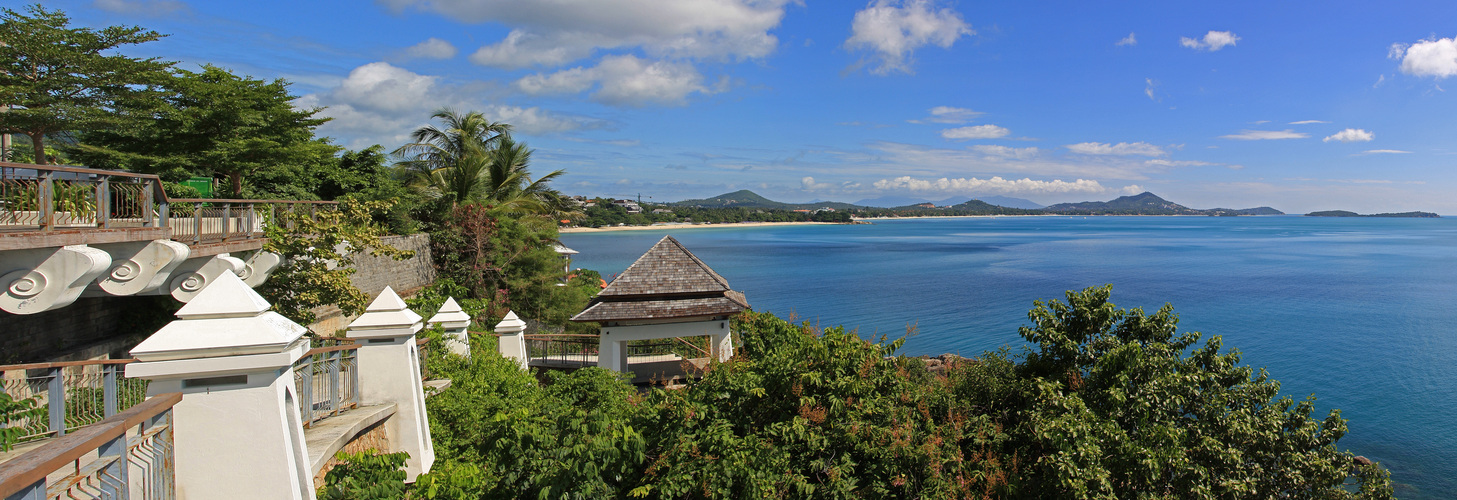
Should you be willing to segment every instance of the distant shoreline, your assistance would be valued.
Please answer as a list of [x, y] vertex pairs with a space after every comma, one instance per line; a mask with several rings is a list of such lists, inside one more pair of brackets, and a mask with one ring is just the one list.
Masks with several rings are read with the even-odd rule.
[[610, 226], [597, 228], [587, 227], [569, 227], [559, 228], [559, 233], [588, 233], [622, 231], [661, 230], [690, 229], [760, 227], [773, 226], [808, 225], [847, 225], [843, 223], [827, 222], [814, 222], [796, 221], [794, 222], [752, 222], [730, 223], [698, 224], [676, 224], [617, 226]]

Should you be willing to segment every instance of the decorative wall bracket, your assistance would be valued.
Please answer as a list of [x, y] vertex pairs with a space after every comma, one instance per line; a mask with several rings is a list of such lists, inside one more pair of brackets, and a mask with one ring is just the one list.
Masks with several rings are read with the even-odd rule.
[[6, 251], [0, 255], [0, 293], [0, 309], [15, 314], [33, 314], [66, 306], [74, 302], [92, 281], [105, 272], [111, 263], [111, 257], [107, 252], [83, 245]]

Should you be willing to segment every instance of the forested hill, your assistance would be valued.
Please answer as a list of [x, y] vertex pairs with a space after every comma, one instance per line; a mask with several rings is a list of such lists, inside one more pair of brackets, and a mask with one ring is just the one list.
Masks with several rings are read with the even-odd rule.
[[778, 209], [783, 210], [832, 208], [838, 210], [846, 210], [860, 208], [859, 206], [847, 203], [837, 202], [827, 202], [794, 204], [774, 201], [763, 197], [749, 190], [741, 190], [704, 199], [693, 199], [670, 203], [668, 205], [705, 208], [741, 208], [764, 209]]
[[1284, 213], [1269, 207], [1262, 207], [1247, 209], [1194, 209], [1168, 201], [1150, 192], [1145, 192], [1131, 196], [1123, 196], [1107, 202], [1088, 202], [1055, 204], [1044, 208], [1046, 212], [1064, 214], [1111, 215], [1208, 215], [1212, 216], [1225, 215], [1280, 215]]
[[1061, 203], [1042, 208], [1016, 208], [999, 205], [976, 199], [957, 204], [946, 206], [934, 203], [911, 205], [889, 208], [878, 208], [838, 202], [787, 203], [770, 200], [747, 189], [708, 198], [686, 200], [668, 204], [677, 207], [691, 207], [705, 209], [737, 208], [759, 210], [818, 210], [824, 208], [852, 212], [858, 217], [950, 215], [1027, 215], [1048, 214], [1071, 215], [1197, 215], [1220, 216], [1247, 215], [1283, 215], [1281, 211], [1268, 207], [1244, 209], [1195, 209], [1171, 202], [1149, 192], [1102, 202]]

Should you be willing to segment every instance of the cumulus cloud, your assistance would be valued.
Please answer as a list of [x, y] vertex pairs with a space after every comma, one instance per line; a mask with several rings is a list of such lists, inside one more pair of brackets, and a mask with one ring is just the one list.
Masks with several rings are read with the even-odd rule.
[[366, 146], [371, 144], [398, 145], [406, 142], [409, 132], [425, 123], [431, 113], [443, 107], [465, 110], [479, 110], [490, 119], [510, 123], [522, 134], [535, 135], [601, 127], [605, 124], [600, 120], [554, 113], [537, 107], [522, 107], [480, 102], [458, 88], [442, 84], [437, 77], [418, 74], [381, 61], [356, 67], [334, 87], [323, 92], [302, 96], [295, 103], [299, 108], [326, 107], [321, 114], [334, 119], [321, 126], [322, 132], [344, 138], [350, 147]]
[[934, 0], [876, 0], [862, 10], [857, 12], [852, 22], [852, 35], [843, 45], [850, 50], [871, 50], [877, 62], [869, 71], [874, 74], [884, 75], [897, 71], [911, 73], [911, 58], [914, 51], [926, 45], [933, 44], [943, 48], [950, 48], [961, 36], [976, 34], [958, 12], [950, 8], [938, 8]]
[[1092, 155], [1114, 155], [1123, 156], [1127, 155], [1160, 156], [1167, 154], [1162, 148], [1145, 142], [1107, 144], [1109, 143], [1085, 142], [1064, 146], [1071, 152], [1079, 154]]
[[1398, 150], [1390, 149], [1377, 149], [1364, 151], [1360, 154], [1368, 155], [1373, 154], [1410, 154], [1411, 151]]
[[458, 51], [451, 43], [442, 39], [432, 37], [420, 43], [406, 49], [406, 56], [413, 58], [436, 59], [449, 59], [455, 57]]
[[1079, 179], [1070, 182], [1061, 180], [1044, 181], [1027, 178], [1010, 180], [997, 176], [984, 179], [978, 178], [957, 178], [921, 179], [908, 176], [902, 176], [897, 178], [876, 180], [873, 184], [874, 188], [881, 190], [894, 190], [918, 192], [952, 193], [1053, 194], [1076, 193], [1102, 193], [1108, 190], [1095, 180]]
[[1116, 45], [1121, 46], [1133, 46], [1137, 44], [1135, 33], [1130, 32], [1130, 34], [1117, 42]]
[[1414, 76], [1429, 76], [1440, 79], [1457, 75], [1457, 37], [1437, 39], [1433, 37], [1410, 44], [1394, 43], [1389, 49], [1388, 56], [1400, 61], [1399, 71]]
[[1339, 141], [1344, 143], [1357, 142], [1368, 142], [1374, 139], [1374, 134], [1363, 129], [1358, 129], [1346, 128], [1346, 129], [1324, 138], [1322, 142]]
[[1213, 31], [1211, 30], [1200, 39], [1185, 37], [1181, 37], [1180, 44], [1185, 47], [1197, 50], [1211, 51], [1217, 51], [1227, 46], [1234, 46], [1239, 39], [1241, 38], [1229, 31]]
[[930, 117], [914, 120], [909, 120], [910, 123], [938, 123], [955, 124], [967, 122], [985, 113], [965, 108], [954, 107], [950, 106], [936, 106], [929, 110]]
[[504, 39], [480, 48], [470, 59], [477, 64], [512, 69], [536, 65], [559, 66], [590, 56], [599, 50], [639, 48], [653, 58], [760, 58], [772, 53], [779, 41], [770, 31], [778, 27], [791, 0], [557, 0], [550, 2], [525, 2], [517, 0], [381, 0], [395, 12], [413, 9], [434, 12], [455, 22], [476, 23], [499, 23], [513, 28]]
[[1143, 186], [1135, 184], [1131, 184], [1119, 189], [1119, 194], [1130, 196], [1140, 194], [1147, 191]]
[[1159, 100], [1156, 96], [1156, 87], [1159, 85], [1156, 81], [1150, 78], [1146, 78], [1146, 85], [1144, 93], [1145, 93], [1147, 97], [1156, 102]]
[[991, 139], [1005, 137], [1010, 133], [1008, 129], [999, 126], [987, 124], [988, 125], [967, 126], [942, 130], [940, 134], [943, 138], [955, 140], [984, 139]]
[[1296, 121], [1288, 123], [1292, 125], [1319, 124], [1326, 124], [1331, 122], [1319, 120], [1303, 120], [1301, 121]]
[[1219, 138], [1238, 140], [1270, 140], [1295, 139], [1308, 138], [1308, 134], [1296, 132], [1290, 129], [1280, 131], [1252, 130], [1242, 130], [1240, 133], [1221, 136]]
[[704, 85], [704, 78], [691, 64], [648, 60], [631, 55], [604, 56], [599, 64], [590, 68], [578, 67], [547, 74], [532, 74], [515, 81], [515, 87], [525, 93], [535, 95], [577, 93], [596, 87], [596, 91], [591, 94], [592, 99], [609, 105], [639, 107], [653, 104], [681, 106], [686, 104], [689, 95], [695, 93], [711, 94], [723, 90], [722, 85], [712, 88]]

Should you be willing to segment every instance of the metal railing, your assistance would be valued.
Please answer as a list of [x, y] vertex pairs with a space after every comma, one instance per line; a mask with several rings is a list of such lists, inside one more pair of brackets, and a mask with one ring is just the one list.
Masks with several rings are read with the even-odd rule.
[[[120, 498], [169, 499], [175, 497], [173, 440], [172, 435], [172, 407], [182, 400], [182, 393], [169, 393], [156, 396], [85, 429], [56, 439], [0, 465], [0, 497], [9, 499], [76, 498]], [[48, 477], [64, 469], [71, 471], [52, 483]]]
[[300, 395], [298, 401], [301, 419], [305, 428], [311, 427], [315, 423], [359, 406], [358, 346], [354, 344], [342, 344], [311, 349], [293, 367], [296, 387]]
[[3, 380], [4, 392], [10, 399], [30, 406], [33, 411], [6, 414], [0, 424], [9, 434], [7, 441], [24, 442], [64, 435], [82, 427], [94, 424], [142, 402], [146, 397], [147, 381], [142, 379], [128, 379], [123, 376], [124, 365], [134, 360], [128, 359], [25, 364], [0, 366], [0, 376]]
[[320, 210], [331, 210], [338, 202], [274, 200], [168, 198], [158, 177], [154, 175], [66, 166], [18, 164], [0, 162], [0, 231], [13, 232], [33, 231], [48, 232], [62, 229], [168, 228], [173, 240], [193, 245], [263, 238], [266, 225], [278, 220], [281, 210], [315, 217]]
[[529, 363], [553, 366], [574, 367], [596, 366], [599, 347], [599, 337], [595, 335], [561, 334], [536, 334], [524, 336]]

